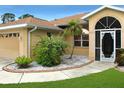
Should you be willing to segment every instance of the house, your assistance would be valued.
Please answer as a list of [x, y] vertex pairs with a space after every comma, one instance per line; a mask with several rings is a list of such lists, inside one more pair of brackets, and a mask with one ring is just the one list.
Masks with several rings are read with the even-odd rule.
[[116, 57], [116, 51], [121, 48], [124, 48], [124, 44], [123, 40], [124, 36], [124, 9], [119, 8], [114, 6], [103, 6], [89, 13], [83, 13], [71, 16], [53, 20], [54, 21], [48, 22], [48, 21], [30, 17], [28, 18], [22, 19], [12, 22], [10, 22], [6, 24], [0, 24], [0, 57], [15, 58], [15, 57], [24, 55], [27, 56], [31, 56], [32, 54], [32, 50], [33, 46], [37, 43], [41, 36], [47, 35], [47, 33], [50, 33], [57, 34], [62, 31], [68, 26], [68, 22], [72, 20], [79, 20], [82, 27], [82, 32], [86, 34], [75, 36], [66, 36], [65, 39], [68, 43], [69, 45], [67, 53], [70, 53], [72, 49], [73, 43], [75, 46], [74, 54], [79, 55], [84, 55], [89, 57], [89, 59], [93, 59], [97, 61], [110, 62], [114, 62]]
[[9, 22], [5, 24], [0, 24], [0, 44], [1, 42], [0, 47], [0, 59], [1, 57], [3, 58], [7, 58], [14, 59], [18, 56], [30, 56], [32, 55], [32, 51], [34, 44], [35, 46], [38, 41], [39, 41], [41, 37], [47, 35], [47, 33], [52, 33], [57, 34], [61, 31], [63, 30], [57, 27], [53, 25], [55, 24], [53, 24], [45, 20], [40, 19], [36, 18], [29, 17], [27, 18], [21, 19], [11, 22]]
[[[72, 36], [66, 38], [67, 41], [72, 45], [74, 44], [76, 48], [74, 54], [88, 55], [89, 57], [89, 59], [93, 59], [97, 61], [110, 62], [114, 62], [116, 57], [116, 51], [120, 48], [124, 48], [124, 44], [123, 40], [124, 36], [124, 16], [124, 9], [113, 6], [103, 6], [85, 15], [83, 15], [79, 16], [79, 15], [75, 18], [75, 16], [74, 15], [74, 19], [78, 19], [81, 17], [82, 21], [82, 31], [85, 31], [84, 28], [88, 30], [89, 31], [89, 35], [85, 34], [87, 35], [81, 36], [81, 35], [77, 37], [76, 36], [72, 37]], [[71, 17], [67, 17], [63, 18], [64, 19], [58, 19], [53, 21], [56, 26], [63, 28], [65, 25], [66, 24], [62, 21], [65, 19], [67, 21], [68, 21], [67, 18], [69, 18], [73, 19], [72, 16]], [[69, 48], [70, 50], [72, 49], [70, 48]], [[89, 45], [88, 43], [89, 41]]]

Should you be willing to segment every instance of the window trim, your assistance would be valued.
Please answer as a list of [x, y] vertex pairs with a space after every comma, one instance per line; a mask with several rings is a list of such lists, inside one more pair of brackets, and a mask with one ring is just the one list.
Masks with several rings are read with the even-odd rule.
[[17, 33], [2, 33], [0, 34], [0, 38], [11, 38], [20, 37], [20, 35], [17, 31]]
[[[83, 46], [83, 42], [86, 41], [88, 41], [89, 44], [89, 38], [88, 40], [83, 40], [83, 36], [82, 35], [84, 34], [81, 34], [81, 36], [80, 40], [75, 40], [73, 36], [73, 43], [75, 47], [88, 48], [89, 48], [89, 45], [87, 46]], [[75, 46], [75, 41], [80, 41], [81, 45], [82, 46]], [[85, 34], [83, 35], [88, 35], [89, 37], [89, 34]]]

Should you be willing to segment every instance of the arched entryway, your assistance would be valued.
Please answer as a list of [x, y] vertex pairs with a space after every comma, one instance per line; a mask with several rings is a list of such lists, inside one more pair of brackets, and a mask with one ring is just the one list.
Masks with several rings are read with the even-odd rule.
[[116, 50], [119, 48], [121, 48], [121, 25], [119, 21], [115, 18], [113, 17], [107, 16], [102, 18], [96, 23], [95, 28], [95, 59], [99, 61], [101, 61], [114, 62], [115, 60], [116, 54]]

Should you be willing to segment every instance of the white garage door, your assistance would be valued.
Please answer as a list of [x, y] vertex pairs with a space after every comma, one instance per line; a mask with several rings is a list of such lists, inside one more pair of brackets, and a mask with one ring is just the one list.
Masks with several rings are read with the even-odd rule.
[[5, 34], [0, 34], [0, 58], [8, 58], [15, 59], [19, 54], [19, 33], [7, 33]]

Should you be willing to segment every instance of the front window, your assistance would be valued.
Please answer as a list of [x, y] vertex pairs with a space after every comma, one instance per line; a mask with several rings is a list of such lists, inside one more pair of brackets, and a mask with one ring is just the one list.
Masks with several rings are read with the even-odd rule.
[[81, 35], [75, 35], [74, 38], [74, 46], [87, 47], [89, 46], [89, 35], [88, 34], [85, 34]]

